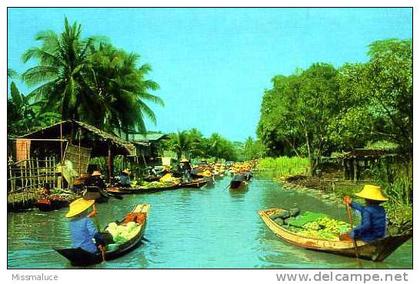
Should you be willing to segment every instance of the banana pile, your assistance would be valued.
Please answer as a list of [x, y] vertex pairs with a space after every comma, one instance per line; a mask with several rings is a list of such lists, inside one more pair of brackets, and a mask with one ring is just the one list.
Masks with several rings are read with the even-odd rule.
[[294, 231], [299, 235], [314, 238], [334, 241], [338, 241], [340, 234], [348, 232], [351, 228], [350, 224], [328, 217], [322, 217], [314, 221], [304, 224], [301, 229]]

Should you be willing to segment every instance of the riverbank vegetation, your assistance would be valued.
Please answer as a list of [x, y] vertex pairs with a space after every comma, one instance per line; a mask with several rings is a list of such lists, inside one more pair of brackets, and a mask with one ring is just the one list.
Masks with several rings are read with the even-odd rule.
[[[305, 69], [299, 69], [292, 75], [277, 75], [272, 79], [273, 87], [265, 91], [261, 107], [261, 115], [257, 131], [258, 137], [266, 148], [268, 155], [274, 157], [283, 156], [306, 157], [309, 161], [309, 175], [320, 180], [323, 174], [322, 157], [329, 157], [358, 148], [373, 149], [381, 146], [397, 158], [383, 160], [366, 170], [363, 174], [366, 180], [380, 184], [390, 198], [386, 204], [388, 215], [393, 223], [400, 227], [404, 224], [411, 223], [412, 210], [411, 201], [412, 192], [413, 118], [412, 55], [412, 40], [389, 39], [370, 43], [368, 52], [369, 60], [365, 63], [347, 63], [338, 68], [328, 63], [316, 63]], [[328, 175], [327, 179], [341, 177], [337, 174], [334, 176]], [[342, 190], [349, 194], [352, 190], [347, 188]], [[334, 190], [340, 192], [340, 187], [334, 186]]]

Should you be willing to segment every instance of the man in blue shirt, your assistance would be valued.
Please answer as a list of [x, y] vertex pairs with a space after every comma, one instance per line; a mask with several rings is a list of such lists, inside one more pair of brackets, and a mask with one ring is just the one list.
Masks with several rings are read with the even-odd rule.
[[[348, 235], [351, 239], [359, 239], [366, 242], [370, 242], [384, 237], [386, 233], [386, 214], [384, 208], [379, 204], [388, 200], [382, 193], [380, 186], [369, 185], [365, 185], [362, 191], [354, 195], [365, 199], [366, 207], [354, 201], [348, 196], [345, 196], [343, 200], [346, 205], [350, 205], [354, 209], [361, 213], [361, 224], [350, 231]], [[343, 235], [342, 240], [347, 239]]]
[[120, 183], [122, 187], [131, 187], [131, 182], [130, 177], [131, 171], [128, 169], [124, 169], [126, 170], [123, 170], [120, 176]]
[[[87, 200], [80, 198], [70, 203], [70, 208], [66, 216], [67, 218], [71, 218], [70, 223], [70, 228], [73, 248], [81, 248], [86, 251], [92, 253], [98, 253], [98, 247], [102, 252], [102, 245], [103, 239], [94, 223], [91, 218], [96, 215], [95, 200]], [[93, 211], [89, 213], [87, 211], [93, 205]]]

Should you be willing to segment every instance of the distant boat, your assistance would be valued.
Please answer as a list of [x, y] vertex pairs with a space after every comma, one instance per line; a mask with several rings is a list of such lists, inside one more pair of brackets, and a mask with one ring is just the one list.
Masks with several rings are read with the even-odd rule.
[[247, 177], [243, 174], [236, 174], [232, 179], [230, 183], [230, 189], [233, 190], [241, 190], [246, 188], [248, 184], [247, 179]]
[[[258, 213], [270, 230], [281, 239], [295, 246], [307, 249], [351, 257], [356, 257], [356, 251], [353, 242], [349, 241], [332, 241], [301, 236], [276, 223], [270, 216], [277, 215], [286, 210], [278, 207], [265, 210], [260, 210]], [[358, 240], [357, 243], [357, 253], [359, 258], [378, 262], [382, 261], [395, 251], [400, 246], [412, 237], [412, 233], [407, 234], [390, 236], [368, 243]]]

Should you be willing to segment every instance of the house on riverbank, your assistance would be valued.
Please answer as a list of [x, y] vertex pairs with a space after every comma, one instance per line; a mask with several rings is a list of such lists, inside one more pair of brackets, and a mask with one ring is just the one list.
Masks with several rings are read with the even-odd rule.
[[[115, 156], [136, 156], [136, 146], [110, 133], [106, 132], [86, 123], [74, 120], [66, 120], [24, 135], [19, 137], [9, 137], [8, 142], [8, 195], [13, 195], [26, 193], [28, 200], [32, 196], [29, 192], [33, 192], [47, 184], [51, 187], [58, 187], [63, 188], [72, 186], [74, 179], [88, 173], [94, 169], [89, 168], [90, 159], [96, 157], [106, 157], [107, 163], [107, 177], [109, 181], [113, 174], [113, 161]], [[13, 197], [8, 199], [16, 201]]]

